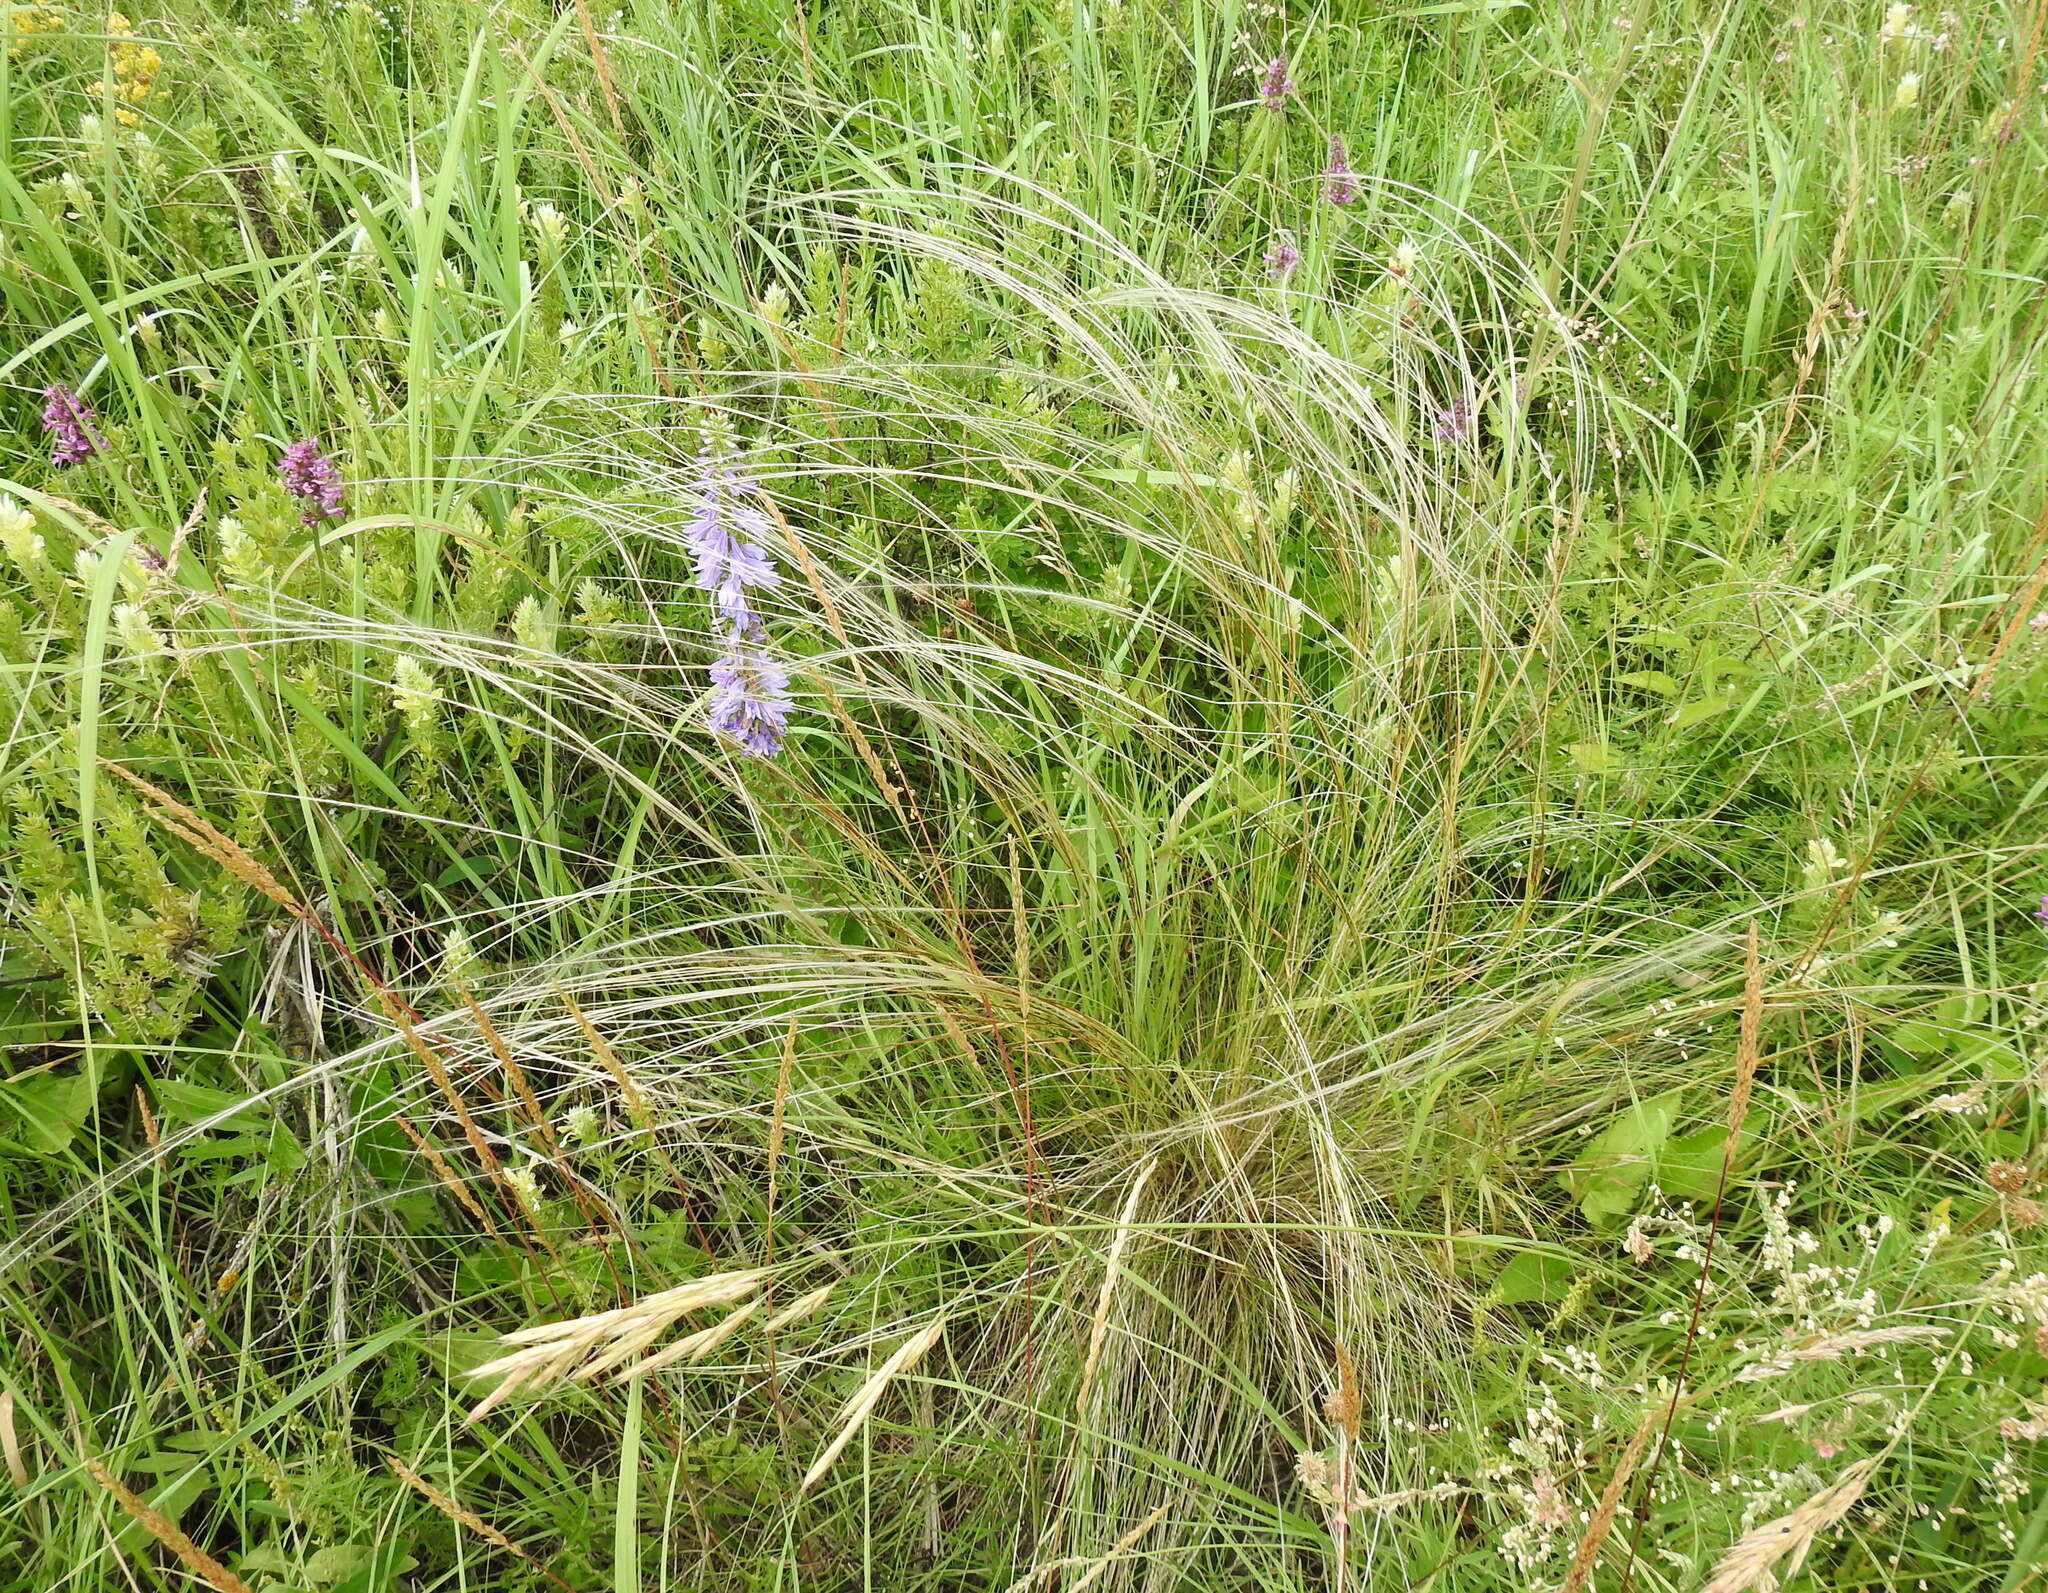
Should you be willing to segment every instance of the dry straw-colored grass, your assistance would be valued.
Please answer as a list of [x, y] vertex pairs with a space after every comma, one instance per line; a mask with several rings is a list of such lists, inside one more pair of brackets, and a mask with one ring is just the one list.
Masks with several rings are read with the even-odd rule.
[[1756, 1527], [1736, 1542], [1722, 1557], [1701, 1593], [1775, 1593], [1782, 1579], [1795, 1574], [1820, 1534], [1843, 1518], [1861, 1496], [1869, 1478], [1884, 1457], [1880, 1455], [1862, 1460], [1845, 1469], [1833, 1482], [1808, 1498], [1790, 1513]]
[[899, 1375], [917, 1363], [943, 1333], [947, 1318], [942, 1313], [926, 1327], [906, 1340], [861, 1386], [841, 1410], [839, 1429], [832, 1441], [813, 1463], [799, 1485], [799, 1492], [806, 1492], [819, 1481], [864, 1425], [890, 1384]]
[[[750, 1318], [759, 1302], [750, 1300], [770, 1275], [767, 1269], [755, 1268], [718, 1273], [654, 1294], [627, 1306], [508, 1333], [501, 1338], [513, 1351], [470, 1371], [473, 1379], [499, 1378], [498, 1386], [466, 1417], [472, 1424], [521, 1388], [535, 1394], [563, 1381], [587, 1382], [612, 1372], [620, 1379], [641, 1374], [685, 1356], [702, 1356]], [[629, 1366], [681, 1318], [697, 1311], [742, 1303], [748, 1302], [724, 1318], [643, 1361]], [[770, 1326], [786, 1325], [801, 1306], [813, 1309], [823, 1298], [813, 1294], [784, 1311]]]
[[147, 1503], [97, 1459], [89, 1457], [84, 1461], [84, 1470], [109, 1493], [124, 1512], [174, 1555], [181, 1565], [219, 1593], [251, 1593], [246, 1583], [210, 1554], [198, 1547], [177, 1523]]
[[410, 1467], [394, 1457], [386, 1457], [386, 1463], [393, 1473], [438, 1510], [477, 1536], [519, 1559], [564, 1593], [575, 1593], [568, 1583], [542, 1563], [530, 1552], [479, 1516], [439, 1490]]

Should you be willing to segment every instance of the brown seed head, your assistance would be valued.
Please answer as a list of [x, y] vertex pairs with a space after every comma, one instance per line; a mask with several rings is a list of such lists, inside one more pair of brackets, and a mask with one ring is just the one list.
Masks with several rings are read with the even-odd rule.
[[1324, 1413], [1327, 1419], [1348, 1437], [1355, 1439], [1358, 1433], [1362, 1411], [1362, 1403], [1354, 1362], [1342, 1345], [1335, 1346], [1339, 1375], [1336, 1387], [1324, 1400]]
[[1990, 1163], [1985, 1170], [1985, 1177], [1991, 1188], [2003, 1195], [2015, 1195], [2025, 1190], [2030, 1181], [2028, 1170], [2023, 1164], [2008, 1160], [2000, 1160]]

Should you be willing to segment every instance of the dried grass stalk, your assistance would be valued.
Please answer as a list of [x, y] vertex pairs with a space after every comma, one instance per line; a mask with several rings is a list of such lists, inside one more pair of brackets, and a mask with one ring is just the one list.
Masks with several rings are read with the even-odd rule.
[[1602, 1546], [1612, 1530], [1624, 1494], [1652, 1434], [1658, 1427], [1661, 1412], [1653, 1412], [1642, 1420], [1621, 1454], [1573, 1556], [1559, 1593], [1580, 1593], [1590, 1577]]
[[12, 1390], [0, 1391], [0, 1457], [4, 1457], [4, 1462], [9, 1477], [16, 1489], [26, 1489], [30, 1484], [31, 1479], [24, 1463], [15, 1419], [16, 1399]]
[[1166, 1517], [1171, 1505], [1171, 1501], [1161, 1505], [1127, 1532], [1100, 1557], [1092, 1561], [1075, 1558], [1060, 1559], [1038, 1567], [1010, 1586], [1006, 1593], [1026, 1593], [1055, 1579], [1063, 1572], [1085, 1564], [1087, 1568], [1079, 1579], [1069, 1585], [1067, 1593], [1080, 1593], [1097, 1582], [1141, 1538]]
[[445, 1515], [481, 1538], [521, 1560], [564, 1593], [576, 1593], [571, 1587], [527, 1550], [481, 1518], [444, 1494], [395, 1457], [386, 1456], [386, 1463], [397, 1476]]
[[250, 1593], [246, 1583], [207, 1553], [196, 1546], [177, 1524], [142, 1500], [95, 1457], [84, 1460], [84, 1469], [111, 1494], [121, 1509], [175, 1556], [184, 1567], [220, 1593]]
[[1777, 1351], [1763, 1361], [1738, 1371], [1733, 1380], [1739, 1383], [1755, 1382], [1786, 1374], [1797, 1363], [1841, 1360], [1892, 1344], [1942, 1340], [1949, 1336], [1949, 1329], [1935, 1324], [1904, 1324], [1890, 1327], [1847, 1331]]
[[1123, 1258], [1140, 1198], [1157, 1164], [1155, 1160], [1148, 1160], [1134, 1178], [1118, 1220], [1115, 1234], [1108, 1253], [1075, 1402], [1077, 1412], [1085, 1413], [1101, 1357], [1106, 1345], [1110, 1310], [1115, 1290], [1121, 1274]]
[[[714, 1274], [644, 1298], [630, 1305], [563, 1321], [517, 1330], [502, 1336], [501, 1342], [515, 1347], [512, 1352], [471, 1370], [471, 1378], [501, 1378], [499, 1386], [465, 1418], [472, 1423], [522, 1387], [537, 1393], [562, 1380], [586, 1381], [619, 1369], [646, 1349], [681, 1317], [693, 1312], [743, 1301], [759, 1289], [769, 1272], [758, 1268]], [[731, 1318], [682, 1342], [682, 1353], [709, 1348], [739, 1326], [755, 1308], [751, 1303]], [[630, 1367], [618, 1374], [623, 1378], [651, 1368]], [[677, 1357], [664, 1353], [663, 1365]]]
[[253, 889], [301, 920], [312, 921], [314, 914], [265, 867], [240, 846], [176, 797], [113, 761], [102, 756], [100, 766], [139, 791], [150, 805], [150, 812], [157, 822]]
[[943, 1314], [924, 1329], [908, 1338], [849, 1400], [842, 1413], [840, 1431], [806, 1473], [799, 1486], [799, 1493], [807, 1491], [822, 1477], [861, 1428], [893, 1379], [918, 1361], [940, 1337], [947, 1319]]
[[1871, 1474], [1883, 1458], [1880, 1454], [1855, 1463], [1788, 1514], [1758, 1526], [1738, 1540], [1722, 1557], [1701, 1593], [1774, 1593], [1781, 1578], [1795, 1574], [1820, 1533], [1843, 1518], [1860, 1497]]

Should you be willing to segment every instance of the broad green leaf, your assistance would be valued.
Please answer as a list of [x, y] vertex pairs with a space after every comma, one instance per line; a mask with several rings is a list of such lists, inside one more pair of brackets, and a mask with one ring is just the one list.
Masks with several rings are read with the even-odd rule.
[[1664, 722], [1669, 726], [1680, 729], [1688, 728], [1724, 714], [1736, 706], [1739, 699], [1731, 693], [1697, 700], [1680, 706]]
[[1562, 1298], [1568, 1287], [1572, 1268], [1563, 1257], [1541, 1252], [1524, 1252], [1511, 1259], [1501, 1270], [1493, 1292], [1503, 1304], [1546, 1303]]
[[1569, 745], [1566, 750], [1576, 765], [1585, 773], [1601, 775], [1617, 772], [1622, 766], [1620, 759], [1603, 740], [1583, 740]]
[[304, 1574], [313, 1584], [324, 1585], [339, 1582], [369, 1566], [377, 1551], [370, 1545], [342, 1544], [316, 1550], [306, 1559]]
[[64, 1150], [86, 1121], [94, 1105], [91, 1081], [83, 1074], [42, 1073], [0, 1085], [0, 1104], [7, 1109], [0, 1113], [0, 1129], [21, 1147], [40, 1154], [55, 1154]]
[[1606, 1226], [1634, 1209], [1671, 1135], [1683, 1091], [1675, 1091], [1626, 1108], [1587, 1144], [1582, 1154], [1559, 1178], [1578, 1203], [1587, 1220], [1597, 1226]]
[[1729, 1132], [1725, 1125], [1717, 1124], [1670, 1141], [1656, 1163], [1655, 1176], [1659, 1189], [1674, 1199], [1700, 1202], [1711, 1201], [1720, 1184], [1723, 1155]]

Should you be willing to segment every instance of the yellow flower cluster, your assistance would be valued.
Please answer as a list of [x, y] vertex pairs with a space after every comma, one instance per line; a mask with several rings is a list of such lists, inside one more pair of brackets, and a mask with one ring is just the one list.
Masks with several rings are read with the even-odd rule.
[[110, 46], [114, 84], [110, 95], [119, 102], [114, 109], [115, 119], [125, 126], [135, 126], [139, 119], [132, 107], [148, 97], [163, 63], [160, 54], [149, 44], [120, 36], [130, 33], [133, 24], [122, 14], [111, 10], [106, 19], [106, 32], [114, 39]]
[[62, 15], [48, 6], [32, 5], [11, 8], [8, 18], [8, 30], [11, 37], [8, 53], [18, 59], [26, 52], [28, 39], [37, 34], [59, 32], [65, 27], [65, 21]]

